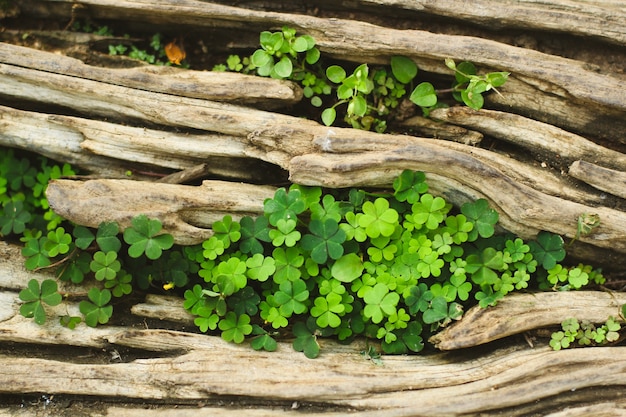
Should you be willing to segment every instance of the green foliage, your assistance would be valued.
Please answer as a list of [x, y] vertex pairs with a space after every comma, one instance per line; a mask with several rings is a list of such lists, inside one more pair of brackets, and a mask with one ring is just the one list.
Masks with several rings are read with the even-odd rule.
[[[294, 186], [277, 190], [274, 197], [264, 202], [264, 215], [256, 219], [243, 217], [238, 228], [230, 217], [217, 227], [229, 248], [214, 236], [203, 244], [200, 275], [206, 283], [185, 292], [185, 307], [194, 315], [201, 332], [218, 329], [232, 331], [222, 335], [228, 340], [242, 341], [249, 337], [257, 349], [272, 348], [275, 341], [271, 335], [279, 329], [293, 329], [295, 348], [310, 357], [319, 355], [318, 337], [333, 336], [345, 341], [360, 335], [379, 339], [384, 353], [420, 352], [429, 335], [463, 316], [463, 310], [476, 303], [488, 308], [511, 291], [530, 288], [533, 273], [551, 281], [556, 274], [544, 268], [548, 259], [557, 260], [558, 248], [550, 234], [541, 233], [535, 241], [526, 243], [518, 237], [495, 234], [498, 215], [484, 199], [465, 204], [457, 211], [442, 198], [428, 193], [424, 173], [405, 171], [394, 182], [394, 193], [384, 196], [348, 190], [323, 194], [320, 188]], [[578, 289], [598, 273], [583, 265], [570, 270], [567, 288]]]
[[48, 279], [42, 281], [41, 286], [36, 279], [32, 279], [28, 282], [28, 286], [19, 293], [20, 300], [24, 301], [20, 308], [20, 314], [28, 318], [33, 317], [35, 322], [40, 325], [44, 324], [46, 320], [46, 313], [44, 308], [44, 304], [51, 306], [57, 306], [62, 300], [62, 296], [57, 292], [58, 286], [54, 280]]
[[453, 88], [457, 100], [461, 101], [471, 108], [477, 110], [482, 109], [484, 102], [483, 94], [491, 90], [498, 92], [495, 88], [501, 86], [508, 80], [509, 72], [494, 72], [479, 76], [474, 65], [468, 62], [463, 62], [458, 65], [451, 59], [445, 59], [446, 66], [455, 72], [455, 78], [456, 82]]
[[580, 321], [575, 318], [569, 318], [564, 320], [561, 324], [561, 330], [552, 333], [550, 342], [549, 343], [553, 350], [559, 350], [571, 347], [577, 342], [578, 346], [603, 345], [618, 341], [620, 337], [619, 331], [621, 330], [621, 326], [615, 317], [609, 317], [604, 324], [599, 327], [592, 323], [586, 320]]
[[403, 100], [417, 104], [426, 116], [431, 109], [446, 105], [439, 102], [438, 93], [451, 93], [454, 98], [475, 109], [481, 109], [484, 102], [483, 95], [505, 83], [509, 74], [505, 72], [495, 72], [477, 76], [476, 67], [466, 61], [457, 66], [452, 59], [446, 59], [445, 64], [455, 72], [455, 81], [450, 89], [437, 90], [429, 81], [413, 86], [419, 68], [412, 59], [402, 56], [392, 56], [388, 66], [370, 68], [366, 63], [350, 68], [334, 63], [324, 68], [314, 39], [308, 35], [297, 35], [294, 29], [284, 26], [280, 32], [262, 31], [259, 39], [260, 47], [249, 57], [229, 56], [225, 63], [214, 66], [215, 71], [235, 71], [282, 79], [289, 79], [301, 84], [304, 95], [315, 108], [325, 107], [320, 114], [321, 121], [328, 126], [333, 125], [337, 120], [339, 108], [345, 108], [342, 121], [355, 128], [382, 132], [386, 130], [388, 120], [393, 120], [393, 112]]
[[95, 327], [99, 324], [106, 324], [109, 320], [113, 312], [113, 306], [107, 304], [111, 301], [111, 292], [107, 289], [100, 290], [97, 288], [92, 288], [88, 293], [88, 297], [90, 301], [81, 301], [79, 305], [80, 312], [84, 315], [86, 324], [91, 327]]
[[[511, 235], [495, 234], [498, 213], [483, 199], [454, 208], [441, 197], [429, 194], [424, 173], [405, 171], [395, 180], [393, 193], [373, 194], [354, 189], [325, 192], [317, 187], [292, 186], [278, 189], [273, 197], [264, 201], [264, 214], [255, 219], [245, 216], [238, 222], [227, 216], [213, 224], [214, 236], [199, 245], [182, 249], [173, 246], [172, 236], [162, 232], [162, 222], [141, 215], [131, 220], [131, 226], [122, 231], [116, 223], [101, 223], [96, 230], [47, 220], [37, 213], [46, 212], [47, 202], [23, 192], [39, 175], [28, 162], [0, 164], [3, 207], [17, 208], [16, 202], [22, 202], [32, 216], [21, 235], [26, 266], [31, 270], [55, 266], [59, 279], [85, 285], [101, 281], [79, 305], [88, 327], [109, 322], [117, 299], [133, 292], [134, 288], [180, 288], [184, 294], [184, 307], [195, 316], [194, 322], [202, 332], [220, 331], [225, 340], [240, 343], [248, 339], [254, 349], [276, 350], [276, 338], [292, 331], [294, 348], [309, 357], [320, 355], [318, 337], [334, 337], [346, 342], [359, 335], [379, 340], [383, 352], [396, 354], [422, 351], [429, 336], [462, 316], [464, 310], [477, 303], [488, 308], [511, 291], [533, 288], [579, 289], [590, 283], [603, 284], [602, 272], [585, 265], [566, 267], [559, 263], [565, 256], [562, 238], [543, 231], [530, 243]], [[61, 301], [55, 282], [47, 279], [40, 288], [35, 280], [21, 293], [22, 313], [42, 324], [46, 319], [44, 304], [53, 305]], [[564, 328], [551, 345], [565, 347], [582, 329], [581, 344], [615, 340], [618, 329], [613, 321], [600, 328]], [[76, 327], [81, 318], [64, 316], [60, 322], [70, 328]], [[6, 177], [8, 172], [21, 172], [21, 178]], [[12, 225], [9, 237], [16, 233]]]
[[164, 250], [170, 249], [172, 247], [174, 240], [172, 236], [168, 234], [158, 234], [161, 230], [162, 226], [160, 221], [156, 219], [150, 219], [145, 215], [140, 215], [132, 219], [132, 227], [127, 228], [123, 233], [124, 239], [130, 246], [127, 253], [133, 258], [137, 258], [145, 254], [149, 259], [154, 260], [159, 258]]

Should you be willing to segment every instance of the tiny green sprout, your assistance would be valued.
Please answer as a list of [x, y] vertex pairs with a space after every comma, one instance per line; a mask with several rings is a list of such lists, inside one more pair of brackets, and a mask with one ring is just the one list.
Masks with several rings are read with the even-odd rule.
[[51, 306], [55, 306], [61, 303], [63, 297], [58, 292], [57, 284], [54, 280], [48, 279], [42, 281], [41, 286], [36, 279], [32, 279], [28, 282], [28, 286], [19, 293], [19, 299], [25, 302], [20, 308], [20, 314], [27, 318], [34, 318], [35, 322], [40, 325], [44, 324], [46, 320], [46, 313], [44, 308], [44, 304]]
[[601, 222], [599, 214], [589, 213], [583, 213], [578, 216], [577, 223], [577, 230], [575, 235], [569, 243], [568, 246], [569, 246], [582, 237], [589, 235], [595, 228], [599, 227]]

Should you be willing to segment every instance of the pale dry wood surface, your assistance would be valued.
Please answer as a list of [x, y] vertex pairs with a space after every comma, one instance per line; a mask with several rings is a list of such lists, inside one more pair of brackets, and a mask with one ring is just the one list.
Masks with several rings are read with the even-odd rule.
[[617, 170], [611, 169], [591, 163], [587, 161], [580, 160], [572, 163], [568, 171], [569, 175], [587, 183], [598, 189], [626, 199], [626, 173], [622, 170]]
[[298, 85], [290, 81], [267, 78], [230, 72], [190, 71], [173, 67], [146, 65], [141, 65], [134, 68], [106, 68], [88, 65], [77, 59], [62, 55], [4, 43], [0, 43], [0, 62], [25, 68], [64, 75], [145, 90], [180, 96], [250, 105], [265, 108], [273, 108], [293, 105], [302, 99], [302, 90]]
[[[512, 79], [500, 91], [507, 93], [528, 87], [529, 91], [519, 95], [507, 94], [505, 105], [510, 109], [527, 107], [529, 102], [553, 101], [541, 110], [544, 118], [557, 119], [565, 129], [571, 124], [592, 134], [598, 134], [593, 120], [603, 120], [606, 135], [623, 136], [626, 131], [626, 122], [620, 118], [620, 112], [626, 111], [626, 98], [617, 94], [624, 79], [594, 71], [588, 64], [573, 60], [475, 37], [438, 34], [420, 30], [400, 30], [383, 27], [364, 22], [340, 19], [327, 19], [304, 15], [266, 11], [261, 16], [254, 10], [192, 0], [178, 0], [175, 6], [165, 0], [155, 1], [87, 1], [81, 2], [93, 18], [115, 18], [122, 14], [128, 19], [140, 19], [160, 24], [185, 23], [202, 27], [217, 25], [244, 28], [260, 27], [289, 25], [313, 36], [323, 52], [355, 62], [382, 63], [387, 64], [392, 55], [404, 55], [413, 59], [422, 70], [450, 74], [443, 62], [445, 58], [470, 61], [485, 69], [494, 69], [512, 72]], [[63, 2], [54, 2], [56, 7], [61, 7]], [[564, 112], [572, 117], [563, 117]], [[66, 6], [68, 14], [70, 2]]]
[[558, 0], [544, 1], [479, 0], [472, 2], [472, 7], [466, 7], [467, 3], [461, 0], [359, 0], [363, 4], [371, 4], [424, 12], [440, 16], [448, 16], [451, 10], [455, 10], [455, 17], [492, 28], [513, 28], [536, 29], [554, 32], [564, 32], [584, 36], [598, 37], [609, 43], [626, 44], [626, 28], [620, 23], [626, 20], [626, 10], [621, 2], [613, 0], [603, 1]]
[[[626, 375], [621, 371], [626, 363], [626, 347], [576, 349], [554, 352], [544, 344], [532, 348], [522, 343], [471, 351], [410, 356], [382, 356], [379, 366], [360, 353], [367, 346], [359, 341], [345, 347], [322, 339], [322, 354], [317, 360], [306, 360], [287, 343], [280, 342], [278, 352], [256, 352], [248, 346], [228, 343], [218, 337], [156, 328], [104, 326], [93, 329], [81, 325], [73, 332], [54, 321], [53, 314], [77, 314], [77, 305], [68, 301], [50, 310], [49, 324], [42, 327], [20, 316], [17, 292], [35, 275], [41, 280], [51, 276], [28, 272], [12, 258], [0, 260], [0, 286], [14, 290], [0, 293], [5, 300], [2, 304], [7, 311], [0, 316], [0, 341], [26, 346], [38, 345], [46, 348], [33, 358], [7, 353], [0, 354], [0, 392], [19, 394], [46, 392], [58, 395], [89, 395], [92, 399], [123, 398], [139, 400], [161, 400], [163, 405], [195, 405], [185, 411], [229, 416], [244, 412], [247, 407], [257, 408], [258, 415], [293, 415], [289, 405], [295, 402], [303, 406], [299, 415], [411, 416], [418, 415], [438, 416], [487, 415], [505, 410], [511, 416], [524, 415], [539, 404], [544, 412], [563, 412], [564, 406], [572, 406], [572, 412], [607, 407], [607, 402], [597, 392], [615, 393], [616, 404], [622, 407], [616, 394], [626, 383]], [[502, 308], [486, 309], [483, 317], [471, 312], [452, 329], [467, 323], [493, 321], [502, 323], [497, 329], [510, 328], [501, 335], [510, 334], [510, 329], [528, 330], [530, 322], [539, 327], [553, 325], [557, 317], [569, 315], [601, 322], [623, 299], [603, 293], [571, 293], [577, 298], [573, 302], [561, 293], [513, 296], [501, 302]], [[104, 360], [82, 354], [77, 349], [101, 349], [106, 353], [120, 352], [121, 357]], [[229, 409], [210, 406], [224, 396], [246, 398], [247, 406], [234, 402]], [[164, 306], [168, 321], [175, 299], [151, 296], [150, 304]], [[173, 409], [152, 410], [148, 416], [162, 416]], [[111, 408], [110, 416], [124, 415], [122, 409]], [[308, 413], [306, 404], [318, 407]], [[6, 251], [20, 250], [3, 244]], [[209, 408], [197, 408], [199, 402]]]
[[50, 205], [57, 214], [78, 224], [96, 228], [103, 221], [116, 221], [122, 230], [131, 226], [131, 220], [138, 215], [144, 214], [151, 218], [157, 218], [163, 223], [163, 232], [172, 234], [176, 244], [188, 245], [200, 243], [213, 235], [210, 225], [228, 215], [237, 220], [244, 216], [257, 216], [263, 212], [263, 200], [274, 196], [275, 187], [217, 181], [206, 181], [200, 186], [143, 182], [131, 180], [102, 179], [85, 181], [57, 180], [49, 182], [47, 194]]

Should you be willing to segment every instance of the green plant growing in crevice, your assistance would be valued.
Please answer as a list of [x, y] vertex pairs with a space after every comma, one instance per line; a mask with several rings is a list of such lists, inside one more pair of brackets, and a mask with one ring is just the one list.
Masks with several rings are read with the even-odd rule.
[[[117, 299], [139, 288], [180, 289], [184, 294], [184, 307], [195, 316], [195, 323], [201, 332], [221, 332], [223, 339], [238, 343], [249, 340], [254, 349], [275, 350], [277, 338], [294, 335], [294, 348], [313, 358], [320, 354], [319, 337], [334, 337], [346, 343], [361, 335], [377, 341], [384, 353], [421, 352], [428, 336], [462, 316], [464, 310], [476, 303], [488, 308], [509, 292], [529, 288], [577, 289], [588, 283], [603, 283], [602, 273], [584, 265], [567, 268], [560, 264], [565, 254], [561, 237], [544, 232], [528, 243], [514, 236], [494, 234], [498, 215], [483, 199], [455, 208], [442, 198], [429, 193], [424, 172], [404, 171], [395, 179], [392, 192], [373, 194], [358, 189], [325, 191], [320, 188], [295, 185], [277, 190], [274, 197], [264, 202], [264, 215], [254, 218], [246, 216], [235, 222], [230, 215], [213, 224], [214, 236], [199, 245], [178, 249], [170, 235], [163, 234], [161, 222], [143, 215], [133, 218], [130, 227], [122, 231], [117, 224], [104, 222], [96, 230], [57, 221], [45, 222], [40, 213], [45, 211], [42, 199], [22, 192], [38, 174], [28, 163], [7, 163], [22, 174], [8, 182], [6, 166], [0, 166], [3, 202], [40, 200], [30, 213], [47, 233], [31, 228], [32, 220], [26, 224], [20, 238], [25, 244], [23, 251], [28, 269], [54, 268], [60, 280], [87, 285], [99, 281], [79, 306], [88, 327], [109, 322]], [[53, 280], [37, 288], [32, 284], [22, 294], [24, 314], [45, 322], [44, 304], [52, 305], [61, 299]], [[83, 318], [61, 315], [60, 323], [74, 329]], [[12, 183], [21, 198], [11, 198]], [[69, 168], [57, 172], [70, 172]]]
[[58, 292], [58, 287], [56, 281], [49, 279], [44, 280], [40, 283], [36, 279], [32, 279], [28, 282], [28, 286], [19, 293], [20, 300], [24, 301], [20, 308], [20, 314], [28, 318], [32, 317], [37, 324], [41, 325], [46, 322], [46, 314], [44, 304], [51, 306], [55, 306], [60, 304], [62, 300], [62, 296]]
[[[495, 91], [506, 82], [509, 72], [493, 72], [478, 76], [475, 66], [467, 61], [457, 65], [452, 59], [446, 59], [445, 64], [454, 71], [455, 81], [451, 88], [437, 90], [430, 82], [422, 82], [413, 88], [414, 81], [418, 73], [418, 67], [410, 58], [402, 56], [391, 57], [389, 66], [370, 68], [366, 63], [358, 65], [351, 71], [336, 63], [324, 68], [320, 60], [321, 54], [315, 43], [315, 39], [308, 35], [297, 35], [293, 28], [283, 27], [281, 31], [275, 32], [264, 31], [260, 35], [260, 47], [249, 57], [229, 56], [224, 64], [216, 65], [213, 69], [217, 71], [234, 71], [296, 81], [302, 85], [304, 95], [315, 108], [323, 107], [325, 103], [335, 101], [321, 112], [321, 121], [328, 126], [333, 125], [337, 119], [339, 108], [345, 107], [343, 121], [355, 128], [383, 132], [387, 129], [387, 121], [393, 112], [403, 100], [408, 100], [421, 108], [426, 117], [431, 109], [446, 105], [439, 101], [438, 94], [450, 93], [458, 101], [474, 109], [482, 109], [484, 102], [483, 95], [490, 91]], [[334, 91], [336, 100], [332, 96]]]
[[575, 318], [569, 318], [564, 320], [561, 324], [561, 330], [552, 333], [549, 345], [556, 351], [572, 347], [576, 344], [581, 347], [586, 346], [593, 346], [604, 345], [618, 341], [620, 337], [619, 331], [621, 330], [621, 326], [615, 317], [610, 317], [600, 327], [586, 320], [580, 321]]
[[[256, 349], [274, 349], [275, 339], [291, 329], [295, 337], [294, 348], [311, 358], [320, 354], [318, 338], [332, 336], [346, 342], [361, 335], [377, 340], [385, 353], [419, 352], [430, 335], [462, 316], [464, 309], [476, 303], [488, 308], [509, 292], [534, 287], [542, 280], [548, 282], [549, 268], [561, 267], [563, 240], [542, 232], [536, 240], [527, 243], [515, 236], [494, 234], [498, 215], [484, 200], [464, 204], [458, 212], [442, 198], [430, 194], [422, 172], [403, 171], [395, 181], [393, 193], [375, 195], [356, 190], [337, 190], [326, 193], [318, 187], [293, 186], [277, 190], [274, 197], [264, 202], [264, 215], [257, 218], [243, 217], [238, 224], [229, 217], [218, 224], [219, 233], [203, 243], [199, 275], [204, 281], [185, 291], [185, 307], [196, 316], [196, 323], [203, 332], [221, 330], [225, 339], [231, 341], [252, 340]], [[572, 282], [578, 283], [579, 272], [572, 272]], [[570, 282], [570, 288], [581, 287]]]

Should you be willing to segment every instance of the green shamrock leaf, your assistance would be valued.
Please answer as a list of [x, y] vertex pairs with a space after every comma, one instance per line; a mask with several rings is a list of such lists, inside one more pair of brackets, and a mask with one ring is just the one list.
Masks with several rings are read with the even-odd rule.
[[132, 226], [124, 230], [123, 236], [125, 241], [129, 244], [128, 253], [132, 258], [137, 258], [145, 253], [147, 258], [153, 260], [158, 259], [161, 255], [163, 250], [169, 249], [173, 246], [174, 240], [172, 235], [168, 234], [159, 234], [162, 228], [161, 222], [157, 219], [150, 219], [145, 215], [139, 215], [132, 219]]

